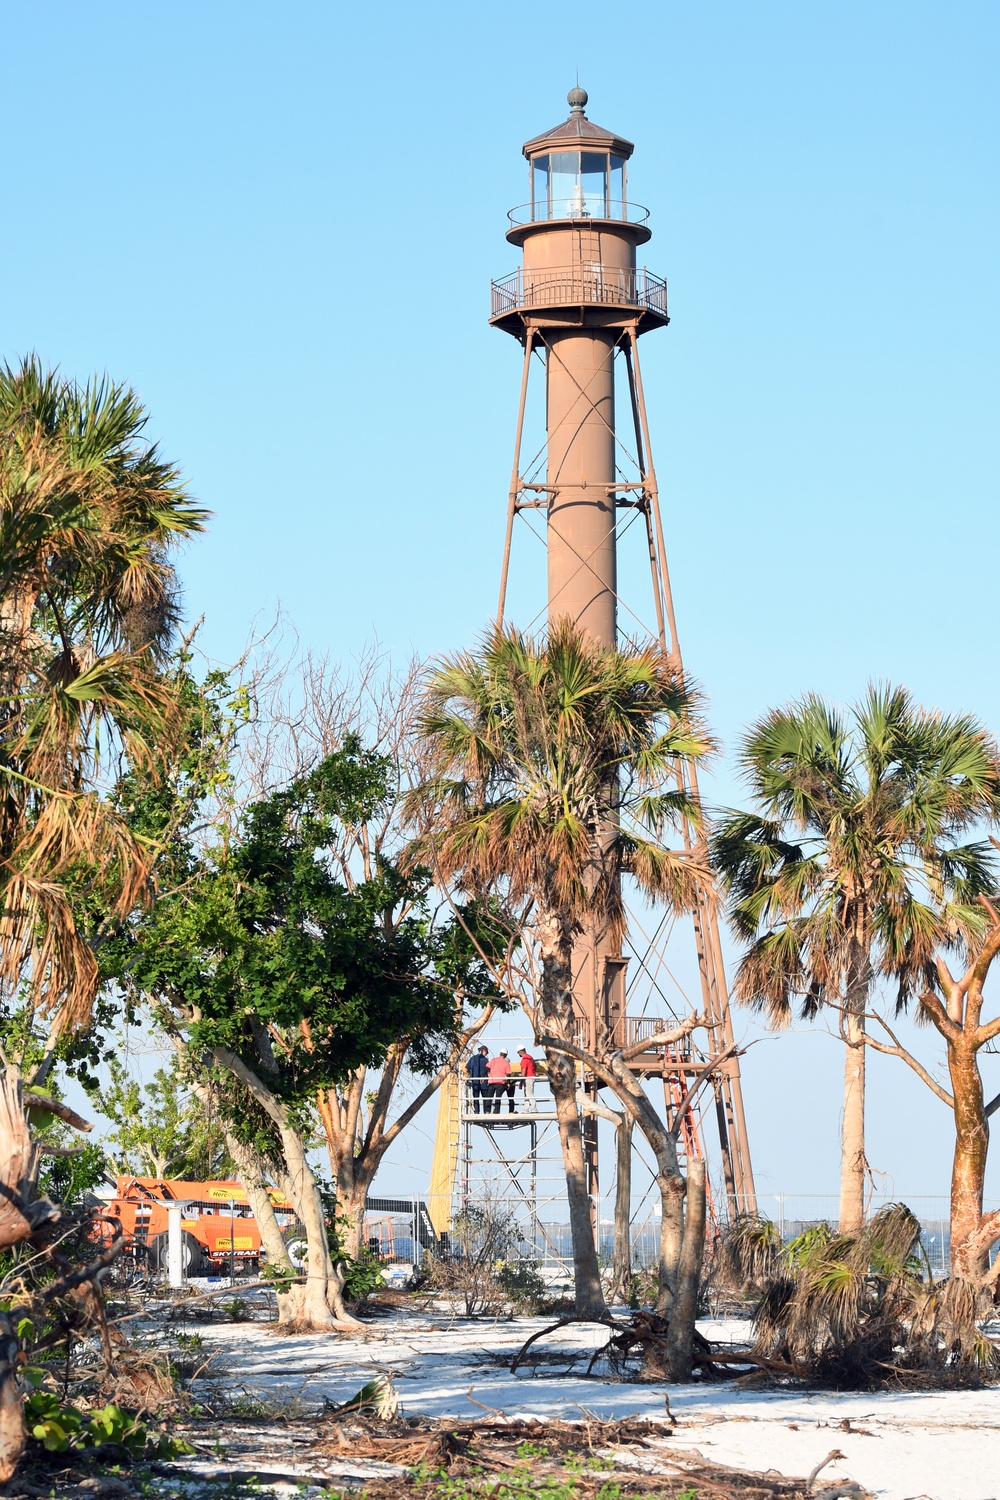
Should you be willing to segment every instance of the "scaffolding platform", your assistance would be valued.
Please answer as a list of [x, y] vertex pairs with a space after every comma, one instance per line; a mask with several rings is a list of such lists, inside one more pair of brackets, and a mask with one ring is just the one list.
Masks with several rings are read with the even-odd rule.
[[463, 1123], [479, 1124], [488, 1128], [503, 1126], [510, 1128], [548, 1120], [557, 1120], [557, 1115], [553, 1106], [544, 1109], [505, 1111], [501, 1114], [496, 1112], [475, 1111], [470, 1109], [463, 1109], [461, 1119]]

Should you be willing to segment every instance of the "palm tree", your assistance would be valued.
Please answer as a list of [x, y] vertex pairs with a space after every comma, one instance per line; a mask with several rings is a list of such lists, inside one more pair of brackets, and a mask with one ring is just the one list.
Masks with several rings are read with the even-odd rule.
[[[142, 437], [146, 416], [133, 391], [99, 379], [82, 388], [27, 357], [19, 367], [0, 366], [0, 994], [24, 1000], [23, 1033], [30, 1038], [36, 1012], [48, 1013], [51, 1031], [42, 1061], [32, 1072], [37, 1081], [51, 1062], [60, 1032], [86, 1023], [99, 980], [94, 953], [77, 926], [76, 909], [86, 904], [114, 919], [124, 917], [148, 884], [153, 852], [133, 836], [105, 793], [117, 761], [153, 763], [169, 741], [180, 714], [176, 684], [162, 672], [177, 620], [177, 584], [168, 554], [177, 541], [202, 527], [204, 513], [191, 506], [177, 472]], [[39, 1158], [25, 1118], [19, 1069], [4, 1062], [0, 1127], [0, 1191], [19, 1211], [4, 1227], [8, 1246], [59, 1214], [33, 1201]], [[10, 1352], [17, 1349], [8, 1314], [0, 1311], [0, 1481], [11, 1478], [23, 1449], [25, 1426]]]
[[[428, 759], [428, 777], [410, 799], [411, 813], [425, 823], [421, 847], [442, 879], [455, 878], [473, 895], [501, 895], [521, 916], [538, 964], [538, 1001], [548, 1036], [573, 1038], [573, 942], [583, 931], [606, 933], [610, 942], [620, 943], [625, 924], [620, 876], [628, 873], [645, 893], [689, 910], [705, 876], [692, 855], [669, 848], [662, 839], [680, 820], [696, 818], [696, 807], [675, 785], [678, 762], [704, 753], [707, 741], [693, 724], [691, 696], [668, 659], [653, 648], [620, 651], [592, 644], [567, 621], [554, 625], [545, 644], [510, 629], [488, 633], [479, 651], [445, 661], [429, 677], [420, 728]], [[574, 1066], [565, 1053], [547, 1046], [547, 1062], [567, 1177], [578, 1316], [601, 1316], [605, 1311], [590, 1215]]]
[[12, 991], [22, 986], [62, 1027], [82, 1024], [90, 1013], [97, 977], [93, 956], [77, 930], [66, 883], [98, 884], [109, 908], [121, 914], [133, 905], [149, 874], [149, 855], [100, 793], [102, 775], [121, 753], [132, 763], [155, 758], [176, 718], [176, 692], [162, 668], [177, 624], [178, 588], [169, 554], [177, 542], [203, 527], [204, 513], [190, 504], [179, 475], [142, 436], [147, 416], [133, 391], [100, 379], [81, 387], [27, 358], [19, 367], [0, 366], [0, 983]]
[[872, 687], [847, 719], [815, 695], [769, 713], [746, 733], [740, 752], [741, 771], [753, 797], [754, 810], [727, 814], [711, 842], [714, 862], [729, 890], [732, 925], [748, 946], [737, 971], [735, 993], [779, 1027], [789, 1022], [796, 997], [807, 1019], [832, 1006], [846, 1047], [839, 1230], [856, 1234], [864, 1221], [866, 1009], [878, 981], [893, 981], [899, 1008], [935, 982], [934, 949], [953, 949], [983, 929], [985, 918], [976, 898], [994, 887], [994, 863], [988, 843], [958, 841], [979, 823], [1000, 816], [1000, 775], [996, 745], [971, 716], [943, 716], [917, 707], [905, 689]]

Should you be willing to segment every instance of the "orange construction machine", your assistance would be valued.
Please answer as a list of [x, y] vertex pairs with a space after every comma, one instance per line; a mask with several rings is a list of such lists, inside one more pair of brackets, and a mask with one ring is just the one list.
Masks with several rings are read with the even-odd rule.
[[[115, 1196], [107, 1208], [108, 1218], [120, 1220], [127, 1247], [135, 1259], [161, 1271], [166, 1268], [167, 1240], [167, 1205], [172, 1202], [182, 1202], [183, 1269], [188, 1276], [225, 1273], [231, 1266], [245, 1272], [259, 1267], [263, 1255], [260, 1231], [241, 1183], [234, 1181], [209, 1181], [197, 1182], [125, 1176], [117, 1179]], [[293, 1229], [296, 1221], [289, 1202], [279, 1190], [267, 1189], [283, 1232]], [[104, 1230], [109, 1233], [112, 1227], [105, 1221]]]

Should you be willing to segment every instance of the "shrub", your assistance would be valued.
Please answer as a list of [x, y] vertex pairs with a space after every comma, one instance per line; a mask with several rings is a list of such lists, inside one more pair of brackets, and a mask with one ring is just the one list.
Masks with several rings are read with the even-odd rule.
[[856, 1235], [841, 1235], [825, 1224], [814, 1225], [785, 1245], [772, 1224], [765, 1219], [746, 1219], [733, 1226], [725, 1236], [722, 1253], [724, 1279], [755, 1294], [753, 1354], [817, 1383], [840, 1389], [863, 1389], [889, 1383], [924, 1381], [930, 1376], [950, 1383], [974, 1381], [1000, 1365], [999, 1353], [978, 1328], [976, 1297], [968, 1284], [953, 1280], [936, 1284], [919, 1253], [921, 1225], [905, 1204], [885, 1206]]
[[534, 1262], [522, 1259], [517, 1255], [522, 1233], [516, 1219], [489, 1203], [482, 1206], [470, 1206], [453, 1221], [451, 1236], [452, 1253], [448, 1258], [432, 1262], [427, 1284], [430, 1290], [442, 1292], [461, 1301], [467, 1316], [505, 1312], [534, 1312], [546, 1298], [547, 1289]]
[[344, 1272], [343, 1295], [346, 1301], [357, 1302], [367, 1299], [369, 1295], [386, 1285], [384, 1271], [377, 1257], [365, 1248], [356, 1260], [342, 1255], [338, 1263]]
[[90, 1452], [106, 1447], [123, 1449], [133, 1458], [173, 1459], [195, 1452], [188, 1444], [162, 1433], [151, 1432], [135, 1415], [113, 1403], [89, 1413], [62, 1403], [55, 1394], [36, 1390], [25, 1399], [25, 1416], [29, 1435], [49, 1453]]

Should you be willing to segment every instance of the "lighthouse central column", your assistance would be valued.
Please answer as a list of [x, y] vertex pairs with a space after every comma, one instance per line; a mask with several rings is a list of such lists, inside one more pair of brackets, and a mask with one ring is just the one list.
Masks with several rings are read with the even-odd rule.
[[548, 611], [550, 623], [567, 615], [602, 646], [616, 644], [616, 562], [615, 503], [609, 489], [615, 480], [614, 334], [596, 329], [546, 330], [548, 471]]
[[[614, 352], [617, 335], [601, 329], [570, 329], [547, 332], [547, 421], [549, 505], [548, 518], [548, 612], [550, 624], [567, 616], [600, 646], [615, 647], [617, 589], [614, 484], [615, 468]], [[621, 1010], [619, 985], [608, 985], [609, 974], [624, 974], [618, 947], [610, 942], [600, 920], [589, 920], [573, 943], [574, 1010], [583, 1022], [585, 1044], [597, 1049], [600, 1037], [616, 1023], [615, 1004]], [[595, 1236], [598, 1216], [598, 1142], [596, 1117], [584, 1116], [583, 1140]], [[596, 1097], [596, 1083], [585, 1082], [586, 1091]]]

